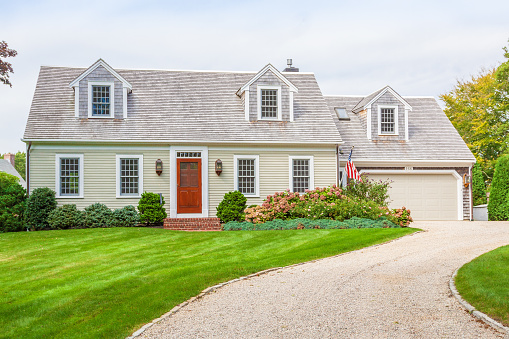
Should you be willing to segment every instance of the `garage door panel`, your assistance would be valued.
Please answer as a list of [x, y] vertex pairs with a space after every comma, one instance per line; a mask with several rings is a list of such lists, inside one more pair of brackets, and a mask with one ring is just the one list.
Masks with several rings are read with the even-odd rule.
[[394, 208], [401, 208], [403, 205], [411, 210], [411, 214], [414, 220], [458, 220], [458, 204], [457, 179], [451, 174], [368, 174], [368, 178], [378, 180], [391, 180], [389, 191], [389, 195], [391, 200], [389, 207]]

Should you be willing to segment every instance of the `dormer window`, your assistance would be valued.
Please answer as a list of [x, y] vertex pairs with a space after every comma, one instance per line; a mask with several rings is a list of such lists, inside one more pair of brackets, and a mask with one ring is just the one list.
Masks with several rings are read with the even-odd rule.
[[114, 118], [114, 82], [89, 82], [89, 105], [88, 114], [89, 118]]
[[379, 106], [379, 125], [378, 127], [379, 131], [379, 135], [398, 135], [398, 116], [397, 112], [398, 110], [397, 106]]
[[258, 114], [260, 120], [281, 120], [281, 86], [266, 86], [258, 85]]

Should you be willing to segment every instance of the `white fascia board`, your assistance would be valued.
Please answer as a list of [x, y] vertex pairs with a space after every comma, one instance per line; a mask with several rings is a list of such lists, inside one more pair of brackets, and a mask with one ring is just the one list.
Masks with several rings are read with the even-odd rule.
[[79, 86], [76, 86], [72, 89], [74, 89], [75, 101], [75, 117], [78, 118], [79, 118], [79, 103], [80, 105], [79, 98]]
[[356, 158], [354, 162], [357, 167], [367, 167], [374, 166], [378, 167], [391, 166], [396, 166], [431, 167], [468, 167], [474, 164], [476, 162], [473, 160], [425, 160], [421, 159], [413, 160], [411, 159], [405, 160], [370, 159]]
[[245, 120], [248, 121], [249, 121], [250, 109], [249, 110], [250, 105], [250, 101], [249, 103], [250, 97], [250, 92], [248, 88], [245, 92], [244, 102], [245, 108]]
[[274, 75], [275, 75], [290, 88], [290, 91], [294, 92], [298, 92], [298, 88], [292, 83], [280, 72], [273, 66], [269, 63], [260, 71], [237, 91], [237, 95], [241, 95], [247, 89], [257, 80], [268, 71], [272, 71]]
[[387, 92], [389, 92], [405, 106], [405, 109], [412, 110], [412, 108], [409, 103], [389, 86], [386, 86], [382, 91], [367, 103], [360, 109], [355, 111], [359, 111], [365, 109], [369, 107], [375, 102], [383, 95]]
[[170, 139], [150, 140], [116, 139], [115, 140], [101, 139], [44, 139], [22, 138], [21, 141], [26, 143], [30, 142], [53, 143], [74, 143], [78, 144], [85, 143], [109, 143], [113, 144], [117, 143], [121, 144], [130, 143], [137, 143], [172, 144], [185, 144], [192, 145], [215, 144], [254, 145], [252, 144], [289, 145], [310, 145], [308, 146], [317, 145], [340, 145], [344, 144], [344, 141], [305, 142], [291, 141], [293, 142], [276, 141], [264, 140], [260, 141], [252, 140], [234, 140], [230, 141], [210, 140], [174, 140]]
[[97, 68], [100, 66], [102, 66], [123, 84], [123, 87], [127, 88], [132, 91], [132, 85], [119, 74], [110, 66], [104, 61], [104, 60], [100, 59], [97, 61], [79, 76], [69, 84], [70, 89], [71, 88], [77, 86], [81, 80], [87, 76]]
[[123, 87], [123, 118], [126, 119], [127, 119], [127, 99], [128, 89], [127, 87]]

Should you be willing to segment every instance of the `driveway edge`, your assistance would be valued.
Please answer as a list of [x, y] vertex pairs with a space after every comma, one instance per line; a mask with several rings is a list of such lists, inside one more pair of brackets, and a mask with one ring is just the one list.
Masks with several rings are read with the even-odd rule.
[[507, 335], [509, 335], [509, 328], [498, 322], [487, 315], [479, 311], [473, 306], [463, 299], [457, 290], [454, 280], [458, 272], [461, 267], [455, 270], [449, 281], [449, 287], [451, 292], [454, 296], [459, 302], [468, 312], [470, 314], [482, 321], [496, 330], [501, 331]]
[[174, 314], [178, 312], [190, 303], [195, 301], [205, 296], [222, 287], [230, 284], [236, 282], [249, 279], [255, 277], [286, 268], [295, 267], [310, 263], [321, 261], [327, 259], [334, 258], [348, 254], [391, 243], [407, 237], [426, 232], [425, 230], [421, 230], [386, 242], [365, 247], [352, 251], [342, 253], [329, 257], [322, 258], [300, 263], [290, 265], [282, 267], [271, 268], [264, 270], [245, 276], [234, 279], [205, 289], [198, 295], [189, 299], [186, 301], [176, 306], [168, 312], [146, 324], [125, 339], [133, 339], [138, 337], [149, 328]]

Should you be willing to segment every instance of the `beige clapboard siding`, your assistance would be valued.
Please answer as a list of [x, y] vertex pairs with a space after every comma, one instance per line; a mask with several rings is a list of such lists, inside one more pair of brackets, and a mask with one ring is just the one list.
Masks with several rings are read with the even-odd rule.
[[[229, 150], [209, 150], [209, 216], [215, 216], [217, 207], [223, 198], [225, 193], [234, 190], [234, 155], [259, 155], [260, 198], [248, 198], [247, 204], [261, 204], [267, 195], [286, 190], [289, 186], [289, 156], [314, 156], [314, 187], [323, 187], [331, 185], [336, 182], [336, 168], [335, 149], [315, 151], [312, 148], [303, 150], [273, 150], [269, 148], [265, 150], [256, 150], [250, 151], [249, 149]], [[223, 163], [223, 172], [218, 177], [214, 170], [214, 164], [217, 159], [221, 159]]]
[[[159, 150], [130, 150], [126, 148], [101, 150], [102, 149], [82, 149], [78, 148], [71, 150], [32, 149], [30, 156], [30, 189], [41, 187], [48, 187], [55, 190], [55, 155], [67, 153], [74, 154], [84, 154], [84, 198], [57, 198], [58, 204], [76, 204], [78, 208], [82, 209], [94, 203], [99, 202], [106, 204], [109, 208], [118, 208], [128, 205], [137, 206], [139, 198], [116, 198], [116, 154], [122, 154], [143, 155], [143, 190], [156, 193], [162, 193], [165, 199], [165, 207], [168, 213], [170, 206], [169, 151]], [[159, 177], [155, 172], [155, 163], [156, 159], [162, 159], [164, 166], [163, 173]]]

